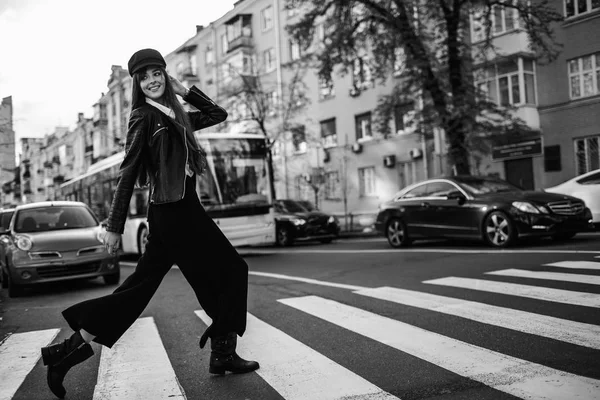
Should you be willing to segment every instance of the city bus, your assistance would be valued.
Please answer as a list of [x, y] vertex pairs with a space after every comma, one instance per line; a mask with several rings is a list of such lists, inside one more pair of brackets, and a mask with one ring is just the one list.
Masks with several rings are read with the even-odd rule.
[[[267, 162], [267, 143], [264, 136], [251, 133], [215, 133], [195, 132], [195, 137], [207, 154], [207, 169], [197, 180], [196, 190], [203, 207], [235, 247], [263, 245], [273, 245], [275, 241], [275, 226], [272, 202], [271, 185]], [[119, 168], [124, 158], [124, 152], [120, 152], [91, 165], [85, 173], [61, 184], [59, 194], [59, 199], [81, 201], [86, 203], [102, 221], [107, 218], [118, 179]], [[149, 229], [147, 218], [149, 193], [148, 188], [135, 187], [131, 200], [122, 238], [122, 252], [127, 253], [140, 254], [144, 251]]]

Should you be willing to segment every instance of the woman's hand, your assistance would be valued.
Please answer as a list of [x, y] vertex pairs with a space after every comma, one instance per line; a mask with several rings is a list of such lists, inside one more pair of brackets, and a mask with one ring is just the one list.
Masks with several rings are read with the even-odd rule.
[[182, 97], [186, 95], [188, 91], [188, 89], [176, 78], [170, 75], [169, 74], [169, 78], [171, 85], [172, 85], [175, 92], [177, 94]]
[[121, 239], [121, 234], [113, 232], [108, 231], [105, 233], [104, 240], [104, 244], [109, 254], [116, 254], [117, 250], [118, 250]]

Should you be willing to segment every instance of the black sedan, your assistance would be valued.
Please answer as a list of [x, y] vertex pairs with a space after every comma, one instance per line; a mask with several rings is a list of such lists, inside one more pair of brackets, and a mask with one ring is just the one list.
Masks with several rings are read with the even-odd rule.
[[276, 244], [280, 246], [291, 246], [295, 241], [304, 240], [317, 240], [323, 243], [329, 243], [339, 235], [340, 228], [338, 219], [334, 216], [315, 210], [310, 210], [297, 201], [293, 200], [275, 200], [274, 204], [276, 227]]
[[525, 191], [498, 178], [474, 176], [454, 176], [445, 178], [432, 179], [409, 186], [402, 190], [391, 200], [381, 205], [375, 224], [377, 230], [385, 235], [390, 245], [396, 248], [409, 245], [415, 239], [443, 237], [483, 239], [490, 246], [502, 248], [507, 247], [516, 242], [519, 237], [532, 236], [550, 236], [555, 239], [568, 239], [580, 232], [589, 230], [591, 226], [592, 214], [583, 201], [575, 197], [539, 191]]

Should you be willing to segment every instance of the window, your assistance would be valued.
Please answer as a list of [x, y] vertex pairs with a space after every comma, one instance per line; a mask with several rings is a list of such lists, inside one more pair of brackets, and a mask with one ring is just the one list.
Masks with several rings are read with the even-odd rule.
[[296, 198], [305, 200], [309, 200], [311, 198], [312, 190], [309, 184], [305, 179], [304, 175], [301, 174], [295, 177]]
[[578, 180], [576, 182], [582, 185], [600, 185], [600, 172], [596, 172]]
[[207, 65], [210, 64], [214, 63], [214, 53], [213, 49], [211, 45], [208, 45], [205, 51], [205, 62]]
[[444, 198], [450, 193], [458, 191], [456, 187], [449, 183], [445, 182], [434, 182], [426, 184], [426, 188], [425, 197], [440, 197]]
[[300, 45], [297, 41], [293, 40], [289, 40], [290, 52], [290, 59], [292, 60], [296, 60], [300, 59], [301, 55], [301, 50]]
[[564, 0], [564, 4], [565, 8], [564, 11], [567, 18], [587, 13], [596, 10], [600, 9], [600, 0]]
[[333, 80], [330, 78], [325, 78], [319, 77], [319, 100], [324, 100], [333, 97], [335, 94], [335, 92], [333, 84]]
[[251, 22], [250, 15], [239, 15], [235, 20], [227, 25], [227, 33], [228, 41], [231, 42], [243, 36], [246, 37], [252, 37]]
[[272, 91], [265, 94], [266, 108], [266, 112], [269, 116], [273, 116], [277, 113], [277, 109], [279, 105], [278, 100], [278, 95], [277, 91]]
[[254, 65], [254, 58], [252, 54], [243, 52], [239, 52], [232, 56], [227, 62], [234, 71], [240, 74], [247, 75], [254, 75], [255, 70]]
[[340, 190], [339, 173], [336, 171], [325, 172], [325, 185], [324, 189], [325, 189], [324, 195], [326, 199], [337, 199], [341, 198], [340, 194]]
[[190, 57], [190, 74], [193, 76], [197, 76], [197, 56], [194, 54], [193, 53]]
[[335, 117], [330, 119], [326, 120], [320, 122], [321, 138], [322, 136], [323, 145], [325, 148], [337, 146], [336, 121]]
[[269, 49], [263, 52], [263, 60], [265, 67], [265, 72], [269, 72], [273, 71], [276, 67], [275, 56], [275, 52], [274, 48], [269, 48]]
[[411, 105], [398, 105], [394, 107], [394, 120], [395, 130], [396, 134], [402, 134], [409, 133], [409, 128], [412, 122], [412, 116], [413, 112]]
[[292, 135], [292, 140], [295, 153], [305, 153], [307, 150], [307, 145], [305, 131], [305, 126], [300, 126], [291, 129]]
[[[514, 8], [497, 5], [492, 8], [489, 18], [490, 18], [489, 22], [492, 36], [499, 35], [513, 30], [519, 28], [519, 17], [518, 12]], [[477, 8], [471, 14], [471, 34], [472, 42], [477, 42], [485, 39], [486, 31], [486, 25], [485, 16], [486, 10], [482, 8]]]
[[359, 57], [354, 60], [352, 71], [352, 82], [354, 87], [361, 89], [366, 89], [372, 86], [372, 77], [371, 70], [366, 57]]
[[561, 158], [560, 145], [555, 145], [551, 146], [544, 146], [544, 162], [545, 172], [561, 171], [562, 167], [561, 166]]
[[363, 114], [355, 116], [356, 136], [357, 141], [363, 140], [367, 140], [372, 138], [371, 124], [371, 111]]
[[269, 30], [273, 27], [273, 10], [272, 6], [269, 6], [261, 10], [261, 22], [262, 30], [263, 32]]
[[414, 198], [425, 197], [425, 196], [427, 192], [427, 184], [422, 184], [412, 189], [405, 193], [402, 197], [402, 199], [409, 199]]
[[532, 60], [521, 58], [516, 58], [510, 60], [504, 61], [476, 72], [476, 85], [481, 93], [490, 101], [500, 105], [513, 105], [536, 104], [535, 71], [535, 66]]
[[227, 34], [225, 33], [224, 32], [221, 36], [221, 54], [223, 55], [227, 53], [228, 49], [228, 43]]
[[570, 94], [570, 99], [576, 99], [595, 95], [600, 93], [600, 51], [598, 53], [567, 61], [569, 78]]
[[227, 83], [232, 80], [231, 79], [232, 77], [230, 65], [228, 63], [224, 63], [220, 65], [220, 71], [221, 79], [223, 83]]
[[406, 65], [406, 56], [405, 51], [403, 47], [399, 47], [395, 49], [394, 54], [394, 59], [393, 70], [394, 76], [398, 77], [399, 76], [405, 71]]
[[363, 168], [358, 168], [359, 184], [359, 193], [361, 197], [371, 196], [375, 195], [375, 167], [367, 167]]
[[576, 175], [580, 175], [593, 170], [600, 168], [600, 157], [599, 146], [600, 136], [594, 136], [575, 140]]

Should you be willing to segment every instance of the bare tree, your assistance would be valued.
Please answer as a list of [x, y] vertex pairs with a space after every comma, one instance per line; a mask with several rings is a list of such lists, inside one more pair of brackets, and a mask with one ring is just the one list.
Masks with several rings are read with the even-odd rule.
[[[302, 8], [304, 12], [298, 22], [287, 26], [288, 32], [306, 48], [314, 48], [314, 64], [323, 79], [330, 79], [333, 73], [367, 73], [380, 83], [394, 85], [390, 95], [381, 97], [376, 112], [378, 130], [385, 135], [390, 131], [389, 121], [395, 108], [420, 99], [415, 111], [418, 131], [425, 134], [439, 126], [446, 134], [449, 146], [448, 155], [457, 173], [470, 174], [469, 152], [478, 149], [485, 150], [486, 139], [491, 135], [519, 131], [530, 131], [529, 127], [512, 113], [512, 107], [507, 104], [499, 105], [489, 100], [475, 84], [474, 76], [496, 52], [492, 43], [494, 16], [498, 13], [513, 13], [510, 21], [526, 33], [530, 44], [531, 57], [541, 63], [555, 60], [561, 46], [554, 38], [552, 26], [564, 18], [549, 0], [288, 0], [287, 7]], [[482, 24], [486, 38], [478, 43], [476, 52], [470, 40], [472, 17]], [[316, 26], [321, 23], [325, 26], [323, 43], [312, 47]]]

